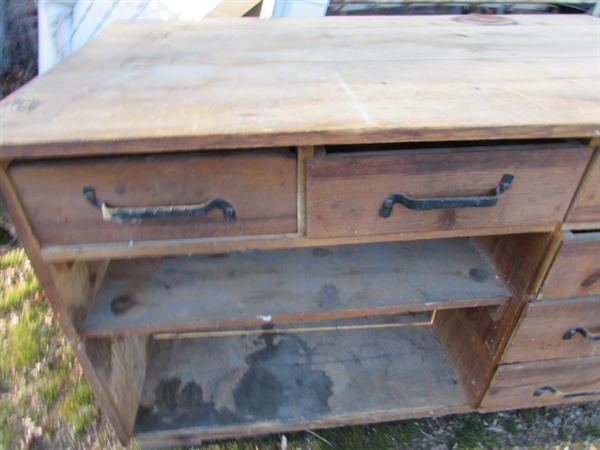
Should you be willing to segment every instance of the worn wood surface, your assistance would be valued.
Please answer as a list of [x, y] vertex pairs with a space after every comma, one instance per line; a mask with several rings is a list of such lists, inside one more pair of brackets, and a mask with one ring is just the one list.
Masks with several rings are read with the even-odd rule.
[[454, 17], [329, 17], [257, 21], [250, 19], [211, 19], [196, 23], [140, 23], [114, 24], [61, 64], [0, 103], [1, 150], [5, 158], [102, 153], [168, 151], [188, 149], [363, 142], [381, 142], [503, 138], [590, 137], [598, 127], [599, 32], [596, 18], [581, 15], [511, 16], [514, 26], [485, 26], [457, 22]]
[[298, 248], [380, 242], [388, 242], [473, 236], [510, 234], [520, 232], [552, 232], [556, 225], [548, 224], [542, 225], [527, 225], [520, 227], [503, 227], [434, 231], [418, 231], [410, 233], [397, 233], [381, 235], [347, 236], [320, 239], [289, 235], [238, 236], [234, 237], [187, 239], [171, 239], [165, 240], [128, 243], [94, 244], [44, 247], [40, 252], [43, 260], [48, 263], [66, 260], [96, 260], [106, 258], [123, 258], [154, 257], [192, 253], [217, 254], [245, 251], [255, 249], [271, 250], [289, 248]]
[[[566, 359], [553, 360], [541, 362], [506, 365], [500, 366], [493, 380], [489, 390], [481, 405], [480, 410], [485, 412], [497, 410], [565, 404], [592, 401], [600, 399], [600, 357]], [[547, 391], [538, 397], [533, 395], [536, 390], [545, 385], [551, 385], [560, 390], [567, 393], [573, 393], [596, 392], [596, 395], [585, 395], [568, 398], [560, 398]]]
[[101, 395], [109, 400], [117, 420], [113, 420], [119, 428], [124, 430], [126, 438], [120, 437], [125, 441], [129, 440], [132, 436], [137, 408], [141, 397], [142, 387], [145, 377], [151, 340], [150, 336], [144, 335], [127, 334], [129, 335], [90, 340], [85, 340], [78, 349], [78, 358], [89, 359], [95, 374], [101, 386]]
[[552, 300], [541, 302], [534, 302], [529, 305], [522, 320], [519, 325], [502, 360], [505, 364], [564, 358], [595, 356], [600, 356], [600, 343], [586, 339], [578, 333], [568, 340], [563, 339], [564, 334], [576, 327], [584, 327], [591, 333], [600, 333], [600, 298], [580, 298], [571, 300]]
[[563, 236], [563, 242], [553, 263], [547, 275], [539, 295], [538, 299], [576, 297], [590, 295], [600, 295], [600, 231], [593, 232], [565, 232]]
[[[4, 169], [7, 164], [0, 164], [0, 187], [5, 205], [18, 232], [20, 245], [24, 247], [31, 263], [57, 318], [63, 331], [76, 354], [77, 358], [103, 412], [109, 419], [120, 441], [126, 443], [131, 438], [132, 424], [131, 418], [122, 416], [122, 411], [127, 412], [128, 406], [117, 399], [111, 397], [104, 379], [99, 373], [98, 361], [94, 361], [87, 353], [78, 333], [78, 328], [90, 307], [92, 297], [101, 281], [102, 275], [106, 269], [106, 261], [86, 262], [65, 262], [55, 265], [45, 264], [40, 257], [39, 246], [27, 217], [20, 204], [16, 189]], [[137, 365], [141, 355], [132, 352], [123, 362]], [[105, 373], [112, 373], [110, 360], [106, 360], [101, 363], [108, 368]], [[133, 391], [121, 398], [126, 401], [130, 400]], [[145, 364], [135, 366], [142, 372], [145, 368]]]
[[581, 228], [596, 229], [600, 228], [600, 149], [597, 149], [583, 180], [580, 190], [569, 216], [567, 226], [572, 226], [575, 228]]
[[[154, 155], [146, 156], [18, 163], [9, 167], [10, 175], [16, 186], [23, 204], [29, 215], [36, 236], [42, 246], [117, 243], [133, 246], [137, 242], [174, 239], [187, 239], [229, 236], [295, 233], [297, 229], [296, 198], [296, 156], [287, 150], [265, 152], [257, 151], [244, 154], [230, 153], [212, 153], [160, 156]], [[83, 194], [83, 186], [91, 186], [99, 199], [106, 202], [108, 206], [122, 208], [197, 205], [218, 197], [227, 200], [234, 208], [236, 217], [235, 221], [225, 221], [224, 212], [217, 208], [200, 217], [152, 218], [105, 221], [99, 208], [94, 207]]]
[[[562, 221], [592, 153], [592, 148], [575, 143], [558, 143], [506, 146], [476, 147], [465, 149], [444, 148], [419, 152], [399, 151], [368, 153], [336, 153], [312, 158], [309, 162], [308, 195], [308, 236], [313, 237], [345, 236], [435, 230], [464, 229], [533, 224], [550, 224]], [[393, 192], [401, 192], [415, 199], [447, 197], [491, 196], [504, 174], [514, 174], [514, 179], [509, 189], [501, 195], [496, 205], [490, 207], [448, 208], [420, 211], [411, 210], [400, 204], [394, 205], [390, 218], [379, 217], [379, 210], [384, 200]]]
[[471, 407], [477, 408], [487, 389], [495, 368], [495, 357], [493, 349], [487, 345], [486, 335], [493, 326], [493, 322], [486, 308], [462, 308], [437, 311], [434, 317], [434, 326], [444, 349], [455, 371]]
[[256, 251], [225, 255], [180, 257], [131, 261], [114, 261], [109, 268], [109, 274], [81, 331], [86, 336], [130, 332], [188, 331], [226, 327], [364, 315], [396, 313], [406, 311], [428, 311], [452, 307], [503, 304], [512, 295], [467, 238], [442, 240], [418, 241], [271, 251]]
[[484, 236], [476, 237], [475, 240], [497, 271], [499, 275], [517, 297], [532, 295], [538, 291], [541, 280], [553, 258], [561, 239], [560, 235], [555, 233], [518, 233], [520, 234]]
[[184, 339], [156, 342], [153, 348], [136, 424], [136, 433], [164, 431], [166, 435], [176, 436], [179, 430], [188, 435], [195, 432], [197, 440], [220, 436], [284, 431], [299, 424], [325, 426], [358, 419], [369, 420], [389, 414], [407, 413], [420, 414], [426, 409], [433, 411], [440, 407], [465, 407], [465, 398], [449, 363], [431, 326], [412, 326], [377, 330], [361, 330], [317, 333], [267, 335], [224, 338]]

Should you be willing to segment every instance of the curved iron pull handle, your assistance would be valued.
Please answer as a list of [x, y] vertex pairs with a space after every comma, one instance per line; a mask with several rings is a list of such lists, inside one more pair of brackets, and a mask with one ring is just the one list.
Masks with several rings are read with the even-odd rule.
[[555, 396], [561, 398], [572, 398], [579, 397], [600, 395], [600, 391], [589, 391], [573, 392], [567, 393], [562, 391], [551, 385], [544, 385], [537, 389], [532, 395], [536, 397], [540, 397], [545, 391], [549, 391]]
[[383, 218], [387, 218], [391, 215], [394, 203], [400, 203], [412, 210], [427, 210], [447, 208], [478, 207], [487, 207], [494, 206], [502, 193], [509, 189], [514, 177], [512, 174], [504, 174], [499, 184], [495, 187], [494, 194], [489, 196], [469, 197], [428, 198], [420, 199], [414, 199], [401, 192], [396, 192], [389, 195], [383, 202], [379, 211], [379, 216]]
[[233, 206], [227, 201], [221, 198], [214, 198], [202, 204], [166, 207], [142, 207], [122, 208], [110, 207], [103, 201], [97, 198], [94, 188], [86, 185], [83, 189], [83, 193], [88, 201], [97, 208], [101, 209], [103, 220], [106, 221], [130, 219], [188, 217], [205, 215], [211, 210], [215, 208], [222, 209], [225, 221], [234, 221], [236, 217]]
[[577, 326], [569, 330], [565, 333], [562, 338], [564, 340], [569, 340], [575, 336], [575, 334], [579, 333], [586, 339], [592, 341], [600, 341], [600, 333], [592, 333], [588, 331], [585, 327]]

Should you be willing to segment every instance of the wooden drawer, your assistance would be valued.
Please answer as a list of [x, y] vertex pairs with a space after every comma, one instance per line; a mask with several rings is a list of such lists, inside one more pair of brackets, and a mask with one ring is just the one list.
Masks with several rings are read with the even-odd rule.
[[568, 231], [563, 234], [563, 241], [556, 257], [547, 275], [539, 295], [539, 299], [575, 297], [593, 295], [600, 295], [600, 231], [592, 232], [572, 232]]
[[499, 367], [493, 379], [490, 387], [480, 406], [481, 410], [486, 411], [573, 403], [596, 400], [600, 399], [600, 357], [591, 357], [589, 358], [553, 360], [542, 362], [507, 365], [503, 365]]
[[594, 335], [600, 336], [600, 298], [588, 298], [565, 301], [558, 301], [538, 302], [530, 304], [517, 330], [503, 359], [503, 363], [513, 363], [575, 357], [600, 356], [600, 340], [594, 340]]
[[578, 196], [569, 219], [570, 224], [580, 227], [591, 224], [596, 227], [600, 222], [600, 150], [597, 150], [596, 154], [587, 172], [581, 187], [581, 191]]
[[[432, 149], [417, 151], [408, 150], [366, 153], [335, 153], [314, 157], [309, 161], [308, 176], [308, 232], [310, 237], [322, 237], [453, 230], [474, 230], [480, 228], [509, 227], [551, 224], [562, 221], [593, 150], [576, 142], [561, 142], [539, 144], [484, 146], [465, 148]], [[389, 217], [385, 218], [381, 215], [383, 202], [390, 194], [400, 192], [414, 199], [492, 196], [506, 173], [515, 176], [508, 190], [500, 195], [496, 205], [489, 207], [447, 207], [447, 201], [441, 209], [412, 210], [402, 204], [395, 204]]]
[[[287, 150], [276, 151], [212, 152], [150, 156], [139, 156], [17, 163], [8, 168], [41, 247], [108, 243], [136, 243], [146, 241], [196, 239], [194, 238], [293, 233], [297, 230], [296, 197], [296, 157]], [[233, 209], [233, 213], [224, 202], [218, 201], [202, 216], [202, 208], [185, 206], [204, 204], [215, 198], [224, 199]], [[84, 194], [85, 186], [93, 188], [98, 203], [95, 207]], [[154, 218], [150, 208], [162, 207]], [[107, 202], [104, 209], [99, 208], [101, 202]]]

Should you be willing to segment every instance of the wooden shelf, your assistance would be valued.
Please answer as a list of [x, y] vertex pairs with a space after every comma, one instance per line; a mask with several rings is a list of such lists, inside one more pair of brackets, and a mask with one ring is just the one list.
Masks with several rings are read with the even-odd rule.
[[267, 334], [261, 336], [251, 335], [221, 338], [181, 339], [155, 341], [151, 353], [135, 428], [136, 441], [144, 447], [158, 447], [226, 436], [239, 436], [259, 433], [268, 427], [270, 433], [359, 422], [367, 417], [371, 420], [392, 420], [397, 417], [422, 416], [443, 407], [461, 411], [469, 410], [464, 395], [432, 325], [406, 325], [387, 328], [330, 332]]
[[153, 259], [112, 261], [95, 303], [81, 329], [81, 334], [89, 338], [122, 333], [144, 333], [177, 332], [299, 321], [320, 320], [335, 318], [478, 306], [500, 305], [509, 301], [511, 294], [469, 238], [416, 241], [262, 251], [257, 250], [225, 255], [197, 255]]

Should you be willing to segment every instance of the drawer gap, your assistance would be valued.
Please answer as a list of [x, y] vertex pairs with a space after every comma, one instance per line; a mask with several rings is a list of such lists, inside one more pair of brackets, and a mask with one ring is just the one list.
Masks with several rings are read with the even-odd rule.
[[408, 326], [404, 327], [362, 330], [348, 330], [336, 332], [290, 333], [258, 336], [254, 335], [154, 341], [134, 431], [135, 438], [142, 447], [181, 444], [183, 438], [188, 445], [201, 440], [332, 426], [374, 419], [389, 420], [399, 417], [418, 417], [443, 408], [467, 411], [466, 399], [432, 326]]
[[308, 321], [478, 306], [504, 305], [511, 297], [511, 293], [472, 241], [466, 237], [452, 239], [415, 241], [262, 251], [258, 250], [222, 255], [201, 255], [170, 257], [159, 259], [113, 260], [93, 305], [80, 331], [82, 335], [90, 337], [119, 334], [200, 331], [279, 323]]

